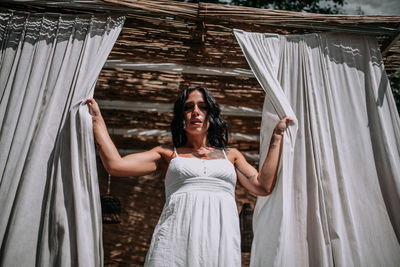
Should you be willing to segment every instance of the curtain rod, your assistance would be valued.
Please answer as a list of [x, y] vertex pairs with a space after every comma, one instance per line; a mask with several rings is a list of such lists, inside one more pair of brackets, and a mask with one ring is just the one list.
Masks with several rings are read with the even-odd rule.
[[32, 5], [40, 7], [57, 8], [62, 8], [69, 9], [72, 11], [83, 11], [93, 13], [100, 12], [104, 12], [104, 14], [108, 14], [112, 13], [112, 15], [121, 16], [121, 15], [125, 16], [130, 12], [125, 8], [120, 8], [113, 5], [106, 4], [93, 1], [81, 1], [80, 3], [75, 1], [67, 2], [50, 1], [34, 0], [21, 0], [19, 1], [7, 0], [0, 1], [0, 6], [3, 4], [11, 4], [14, 6], [21, 6]]

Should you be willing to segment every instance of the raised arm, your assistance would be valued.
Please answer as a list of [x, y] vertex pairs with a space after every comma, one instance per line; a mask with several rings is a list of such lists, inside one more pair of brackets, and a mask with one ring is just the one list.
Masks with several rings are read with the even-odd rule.
[[233, 152], [235, 159], [234, 159], [236, 171], [238, 176], [238, 178], [242, 185], [251, 192], [255, 194], [264, 196], [270, 194], [275, 186], [277, 174], [282, 147], [284, 133], [288, 123], [292, 122], [292, 120], [288, 118], [283, 118], [276, 126], [272, 135], [267, 155], [259, 173], [258, 173], [256, 169], [248, 163], [241, 153], [237, 150]]
[[104, 166], [108, 173], [114, 176], [124, 177], [131, 176], [140, 176], [149, 174], [157, 170], [164, 159], [162, 156], [163, 148], [159, 147], [154, 148], [151, 150], [141, 153], [131, 154], [124, 157], [121, 157], [117, 149], [109, 136], [106, 125], [103, 119], [97, 102], [93, 99], [87, 99], [87, 103], [89, 107], [89, 111], [92, 116], [93, 126], [93, 132], [96, 143], [99, 149], [99, 154]]

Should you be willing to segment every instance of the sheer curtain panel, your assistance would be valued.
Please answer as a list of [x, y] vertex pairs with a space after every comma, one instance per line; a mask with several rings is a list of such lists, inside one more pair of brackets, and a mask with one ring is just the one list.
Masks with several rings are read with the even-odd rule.
[[91, 120], [85, 101], [87, 97], [92, 97], [97, 78], [118, 36], [124, 21], [124, 17], [113, 17], [89, 15], [31, 14], [2, 10], [0, 14], [0, 95], [1, 99], [0, 114], [0, 266], [103, 266], [101, 223], [101, 212]]
[[235, 30], [235, 35], [250, 66], [266, 94], [261, 129], [260, 162], [265, 158], [273, 128], [279, 119], [285, 116], [295, 118], [295, 123], [286, 132], [276, 187], [270, 197], [258, 197], [253, 219], [254, 233], [251, 255], [251, 267], [280, 266], [400, 266], [400, 212], [400, 121], [376, 40], [372, 37], [352, 34], [328, 33], [284, 36], [272, 34], [251, 33]]

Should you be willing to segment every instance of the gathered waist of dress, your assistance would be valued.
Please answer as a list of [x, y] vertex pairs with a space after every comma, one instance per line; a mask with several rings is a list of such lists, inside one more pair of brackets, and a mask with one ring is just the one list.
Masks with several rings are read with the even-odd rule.
[[166, 185], [166, 199], [173, 194], [191, 192], [195, 191], [202, 192], [200, 191], [215, 192], [225, 192], [229, 194], [234, 197], [235, 191], [235, 186], [231, 183], [217, 178], [209, 177], [204, 177], [198, 176], [200, 177], [194, 177], [185, 179], [175, 183]]

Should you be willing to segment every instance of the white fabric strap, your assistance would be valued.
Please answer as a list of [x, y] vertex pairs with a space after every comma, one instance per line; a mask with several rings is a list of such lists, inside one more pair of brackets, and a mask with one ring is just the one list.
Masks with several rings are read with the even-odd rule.
[[174, 152], [177, 158], [178, 157], [179, 157], [178, 153], [177, 152], [176, 147], [174, 147]]
[[222, 148], [222, 151], [225, 157], [225, 159], [228, 159], [227, 155], [224, 148], [223, 150]]

